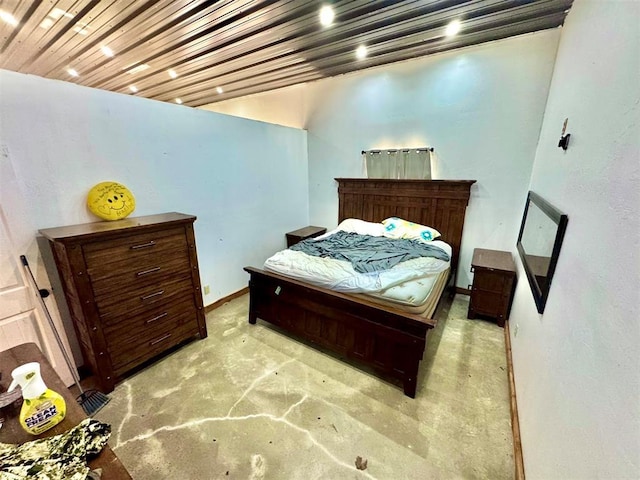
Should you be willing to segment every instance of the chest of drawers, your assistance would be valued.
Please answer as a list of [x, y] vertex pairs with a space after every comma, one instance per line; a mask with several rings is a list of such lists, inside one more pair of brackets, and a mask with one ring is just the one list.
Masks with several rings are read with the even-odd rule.
[[40, 230], [41, 234], [49, 240], [70, 312], [83, 353], [86, 366], [90, 367], [104, 392], [112, 391], [115, 384], [134, 368], [192, 337], [206, 338], [207, 334], [201, 293], [193, 224], [196, 217], [177, 213], [164, 214]]

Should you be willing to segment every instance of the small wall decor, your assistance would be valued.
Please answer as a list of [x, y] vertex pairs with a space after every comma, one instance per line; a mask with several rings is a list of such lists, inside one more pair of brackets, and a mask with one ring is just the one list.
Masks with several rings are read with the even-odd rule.
[[566, 151], [568, 147], [570, 136], [570, 134], [565, 134], [567, 127], [568, 122], [568, 118], [566, 118], [564, 122], [562, 130], [561, 137], [559, 141], [558, 146], [559, 147]]
[[119, 183], [111, 181], [98, 183], [88, 192], [87, 205], [90, 211], [100, 218], [106, 220], [117, 220], [125, 218], [135, 210], [135, 198], [129, 189], [125, 186]]

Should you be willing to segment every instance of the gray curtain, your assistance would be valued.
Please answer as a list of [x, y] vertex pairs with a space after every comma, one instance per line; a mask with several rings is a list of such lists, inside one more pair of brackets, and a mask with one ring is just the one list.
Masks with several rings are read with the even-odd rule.
[[398, 179], [431, 179], [431, 159], [430, 150], [426, 149], [392, 149], [388, 150], [372, 150], [364, 152], [366, 170], [368, 178]]

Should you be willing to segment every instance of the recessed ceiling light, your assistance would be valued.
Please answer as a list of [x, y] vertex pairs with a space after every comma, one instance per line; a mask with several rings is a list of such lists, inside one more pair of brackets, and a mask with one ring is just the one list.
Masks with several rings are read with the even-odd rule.
[[459, 32], [461, 28], [461, 24], [459, 20], [452, 20], [447, 26], [445, 30], [446, 37], [450, 37], [455, 35]]
[[356, 50], [356, 55], [357, 59], [362, 60], [367, 57], [367, 47], [363, 45], [360, 45]]
[[3, 10], [0, 10], [0, 19], [9, 24], [13, 26], [17, 26], [19, 22], [17, 20], [14, 16]]
[[335, 14], [331, 6], [323, 6], [320, 10], [320, 21], [323, 26], [330, 26], [333, 22], [335, 15]]
[[89, 32], [89, 25], [81, 22], [78, 22], [76, 28], [75, 26], [72, 30], [77, 33], [81, 35], [87, 35]]
[[68, 18], [72, 18], [75, 16], [74, 15], [59, 8], [55, 8], [51, 10], [51, 12], [47, 16], [57, 20], [64, 16]]
[[138, 88], [134, 85], [130, 85], [129, 88], [132, 91], [130, 92], [136, 93], [138, 92]]
[[127, 70], [127, 73], [132, 74], [138, 73], [147, 69], [151, 67], [150, 66], [146, 64], [141, 64], [129, 70]]
[[169, 69], [168, 72], [169, 76], [173, 79], [177, 78], [178, 76], [178, 75], [173, 69]]
[[70, 75], [74, 77], [78, 77], [79, 76], [78, 72], [74, 69], [70, 68], [67, 71], [69, 74]]
[[217, 87], [216, 90], [218, 94], [222, 94], [224, 91], [222, 87]]
[[180, 98], [176, 98], [175, 101], [176, 103], [181, 105], [183, 102]]
[[47, 29], [54, 25], [56, 21], [63, 17], [72, 18], [74, 17], [74, 15], [59, 8], [53, 8], [49, 13], [45, 19], [41, 22], [40, 27], [44, 29]]
[[112, 57], [114, 56], [114, 53], [112, 49], [107, 46], [103, 46], [102, 45], [101, 50], [105, 56]]

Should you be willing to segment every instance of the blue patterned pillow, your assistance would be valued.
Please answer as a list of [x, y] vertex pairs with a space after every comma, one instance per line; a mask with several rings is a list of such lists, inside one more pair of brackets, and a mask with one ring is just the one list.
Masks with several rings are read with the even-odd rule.
[[435, 239], [441, 235], [438, 231], [430, 227], [411, 222], [395, 217], [391, 217], [384, 220], [382, 223], [385, 229], [385, 236], [391, 238], [401, 238], [417, 240], [425, 242], [429, 242]]

